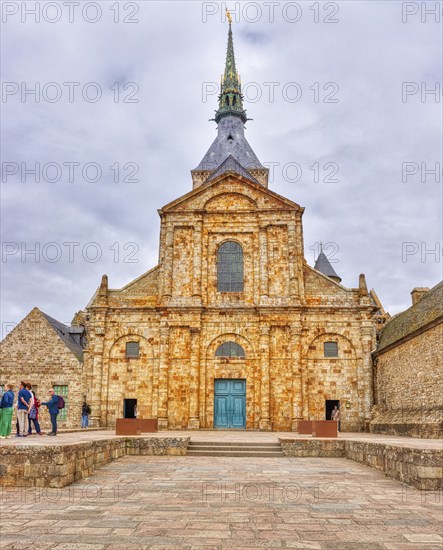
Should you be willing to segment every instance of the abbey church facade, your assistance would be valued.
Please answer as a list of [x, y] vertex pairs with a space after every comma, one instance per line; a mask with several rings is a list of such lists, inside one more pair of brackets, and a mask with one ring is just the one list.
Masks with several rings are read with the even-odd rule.
[[349, 431], [365, 430], [370, 419], [373, 390], [371, 351], [376, 347], [376, 326], [382, 311], [374, 293], [368, 292], [364, 276], [356, 277], [356, 288], [345, 288], [322, 252], [313, 268], [304, 259], [302, 219], [304, 208], [268, 189], [268, 170], [262, 165], [244, 136], [246, 120], [230, 25], [226, 63], [216, 120], [218, 135], [199, 165], [192, 172], [192, 190], [161, 208], [159, 264], [121, 289], [110, 289], [105, 275], [85, 311], [87, 347], [84, 351], [84, 392], [91, 405], [94, 425], [113, 426], [119, 416], [157, 418], [161, 429], [193, 428], [296, 430], [299, 419], [324, 419], [336, 403], [341, 407], [342, 429]]

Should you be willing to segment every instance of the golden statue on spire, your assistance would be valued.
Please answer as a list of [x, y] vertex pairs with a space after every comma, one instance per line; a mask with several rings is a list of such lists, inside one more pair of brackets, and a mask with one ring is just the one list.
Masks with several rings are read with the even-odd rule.
[[227, 7], [226, 8], [226, 15], [230, 25], [231, 23], [232, 25], [232, 17]]

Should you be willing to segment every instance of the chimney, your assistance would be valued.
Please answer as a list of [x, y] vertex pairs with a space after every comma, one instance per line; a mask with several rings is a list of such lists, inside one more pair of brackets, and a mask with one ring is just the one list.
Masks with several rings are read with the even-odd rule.
[[431, 289], [428, 287], [416, 287], [411, 291], [412, 301], [412, 305], [414, 305]]

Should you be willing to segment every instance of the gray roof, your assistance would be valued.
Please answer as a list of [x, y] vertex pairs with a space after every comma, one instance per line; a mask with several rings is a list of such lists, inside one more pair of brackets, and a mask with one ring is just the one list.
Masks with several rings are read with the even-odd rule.
[[[83, 361], [83, 347], [76, 340], [71, 334], [82, 334], [84, 331], [83, 327], [69, 327], [60, 322], [53, 318], [42, 312], [44, 316], [51, 326], [55, 331], [60, 338], [69, 349], [79, 360], [79, 361]], [[83, 341], [79, 338], [78, 340]]]
[[430, 290], [417, 302], [408, 309], [392, 318], [385, 326], [381, 333], [377, 352], [393, 344], [401, 339], [434, 322], [434, 321], [443, 320], [443, 280]]
[[195, 170], [208, 170], [213, 171], [217, 169], [229, 156], [233, 156], [240, 164], [248, 170], [253, 169], [262, 169], [266, 168], [262, 165], [244, 136], [244, 125], [242, 119], [236, 116], [226, 116], [219, 121], [218, 130], [218, 135], [203, 158], [201, 162]]
[[257, 184], [260, 183], [230, 154], [229, 156], [209, 177], [205, 182], [206, 183], [211, 181], [215, 179], [225, 173], [229, 172], [233, 172], [242, 176], [248, 179]]
[[332, 266], [325, 254], [321, 251], [318, 257], [314, 266], [316, 270], [329, 277], [335, 277], [341, 281], [341, 279], [335, 271]]

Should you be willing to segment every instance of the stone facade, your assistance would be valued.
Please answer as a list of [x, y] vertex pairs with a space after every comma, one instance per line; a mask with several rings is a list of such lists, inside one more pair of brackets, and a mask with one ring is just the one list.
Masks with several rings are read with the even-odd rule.
[[[47, 401], [49, 397], [49, 388], [56, 386], [67, 386], [67, 395], [66, 420], [59, 420], [59, 428], [70, 428], [79, 427], [81, 419], [81, 406], [85, 392], [83, 376], [83, 366], [81, 348], [69, 334], [68, 330], [74, 330], [59, 323], [47, 316], [35, 307], [7, 336], [0, 344], [0, 384], [4, 386], [8, 383], [13, 383], [16, 398], [20, 380], [28, 381], [33, 385], [37, 397], [42, 401]], [[50, 420], [47, 407], [42, 406], [39, 411], [39, 420], [44, 430], [50, 427]], [[81, 336], [81, 329], [77, 331]]]
[[[95, 424], [111, 427], [123, 412], [123, 399], [137, 399], [139, 417], [158, 417], [160, 428], [212, 428], [214, 424], [214, 380], [219, 379], [246, 379], [246, 429], [295, 430], [298, 420], [325, 418], [325, 400], [339, 400], [342, 404], [342, 429], [363, 430], [368, 422], [372, 404], [372, 381], [371, 352], [375, 346], [375, 307], [362, 276], [358, 288], [346, 288], [307, 265], [303, 255], [302, 207], [235, 173], [228, 172], [171, 203], [161, 209], [160, 264], [122, 289], [110, 290], [106, 275], [86, 310], [88, 346], [85, 352], [86, 386]], [[219, 292], [217, 286], [217, 250], [227, 240], [239, 243], [244, 250], [244, 292]], [[227, 340], [239, 343], [245, 351], [245, 357], [216, 357], [216, 349]], [[324, 342], [338, 343], [338, 357], [324, 358]], [[139, 358], [125, 357], [126, 343], [139, 342]]]
[[441, 283], [429, 291], [418, 293], [416, 288], [412, 293], [413, 307], [393, 318], [385, 327], [382, 332], [379, 346], [374, 355], [375, 389], [375, 403], [371, 425], [371, 432], [431, 438], [443, 437], [443, 283]]

